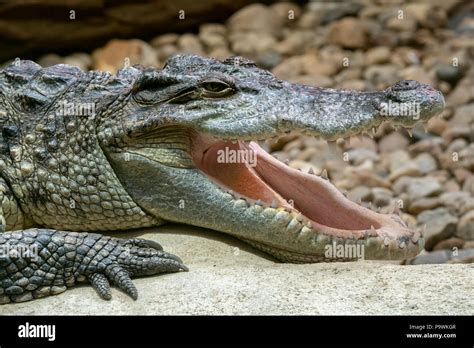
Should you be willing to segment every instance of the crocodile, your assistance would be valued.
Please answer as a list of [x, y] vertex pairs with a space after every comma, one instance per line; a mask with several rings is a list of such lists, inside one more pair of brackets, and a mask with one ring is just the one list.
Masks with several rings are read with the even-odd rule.
[[319, 137], [329, 142], [367, 132], [385, 121], [410, 129], [418, 122], [425, 122], [444, 109], [443, 94], [432, 87], [410, 80], [401, 81], [384, 90], [370, 92], [320, 88], [283, 81], [246, 58], [233, 56], [222, 61], [193, 55], [177, 55], [170, 58], [162, 69], [134, 65], [124, 67], [115, 74], [101, 71], [88, 71], [62, 64], [44, 68], [31, 61], [19, 59], [0, 70], [0, 216], [2, 231], [0, 235], [0, 303], [21, 302], [63, 292], [77, 282], [89, 282], [103, 299], [111, 299], [111, 283], [137, 300], [138, 292], [131, 279], [139, 276], [188, 270], [180, 258], [164, 251], [158, 243], [138, 238], [116, 238], [108, 232], [157, 226], [169, 222], [199, 226], [232, 235], [284, 262], [303, 263], [356, 260], [355, 255], [327, 257], [327, 245], [363, 246], [365, 259], [390, 260], [409, 258], [419, 253], [424, 244], [421, 230], [408, 228], [397, 213], [381, 214], [348, 199], [323, 175], [293, 169], [264, 150], [257, 141], [295, 134]]

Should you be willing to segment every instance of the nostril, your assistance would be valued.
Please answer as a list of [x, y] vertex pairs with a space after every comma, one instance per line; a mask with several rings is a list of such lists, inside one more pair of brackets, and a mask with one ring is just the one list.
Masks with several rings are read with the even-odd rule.
[[393, 85], [392, 89], [396, 91], [407, 90], [414, 89], [418, 86], [418, 82], [413, 80], [403, 80]]

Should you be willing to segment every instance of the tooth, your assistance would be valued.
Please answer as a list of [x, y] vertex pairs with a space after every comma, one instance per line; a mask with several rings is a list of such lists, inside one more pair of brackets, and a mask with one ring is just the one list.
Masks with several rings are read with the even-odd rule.
[[277, 206], [277, 203], [275, 199], [273, 200], [272, 201], [272, 202], [270, 206], [272, 208], [277, 208], [278, 204]]
[[326, 180], [328, 180], [328, 173], [326, 169], [325, 169], [321, 172], [320, 177]]
[[412, 238], [411, 239], [413, 243], [417, 243], [420, 237], [420, 229], [416, 229]]
[[255, 200], [255, 205], [258, 205], [263, 206], [263, 203], [259, 198], [256, 202]]
[[406, 243], [404, 241], [399, 244], [399, 248], [403, 249], [404, 247], [405, 249]]
[[406, 130], [410, 137], [410, 138], [413, 137], [413, 133], [412, 129], [407, 128]]
[[376, 231], [374, 226], [372, 225], [371, 224], [371, 228], [370, 228], [372, 232], [375, 232]]
[[385, 238], [384, 241], [384, 245], [387, 246], [391, 243], [390, 242], [389, 238]]
[[302, 222], [304, 218], [302, 214], [300, 213], [296, 216], [296, 220], [300, 222]]
[[283, 163], [285, 163], [288, 167], [289, 163], [289, 159], [285, 159], [284, 161], [283, 159]]
[[349, 192], [345, 191], [341, 193], [345, 196], [344, 197], [348, 198], [347, 197], [348, 193]]
[[237, 139], [233, 139], [231, 140], [232, 144], [237, 144]]
[[374, 137], [376, 135], [376, 131], [377, 131], [376, 127], [372, 127], [372, 133]]
[[313, 169], [311, 166], [308, 171], [308, 174], [313, 175], [315, 174]]

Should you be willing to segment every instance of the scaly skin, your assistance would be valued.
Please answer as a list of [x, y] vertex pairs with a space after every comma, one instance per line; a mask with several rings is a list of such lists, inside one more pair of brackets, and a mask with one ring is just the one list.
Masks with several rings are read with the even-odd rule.
[[[83, 72], [76, 68], [60, 65], [43, 69], [31, 61], [17, 61], [0, 72], [0, 221], [5, 231], [0, 240], [0, 301], [23, 301], [62, 291], [79, 279], [88, 279], [104, 299], [110, 298], [107, 278], [136, 299], [136, 292], [129, 277], [147, 274], [187, 270], [180, 260], [143, 241], [111, 238], [85, 232], [111, 231], [155, 226], [170, 221], [210, 228], [238, 237], [284, 261], [297, 262], [331, 261], [325, 258], [324, 248], [333, 241], [343, 245], [363, 244], [366, 259], [399, 259], [416, 255], [424, 245], [419, 233], [408, 229], [396, 214], [391, 216], [361, 211], [377, 226], [344, 230], [310, 223], [305, 216], [279, 202], [275, 204], [229, 192], [201, 168], [208, 147], [220, 139], [238, 139], [242, 141], [272, 138], [292, 132], [317, 136], [331, 140], [364, 132], [384, 121], [410, 128], [418, 121], [425, 121], [443, 109], [444, 100], [440, 92], [414, 81], [402, 81], [384, 91], [374, 92], [338, 91], [283, 82], [246, 59], [237, 57], [222, 61], [194, 56], [177, 56], [170, 59], [163, 70], [145, 69], [139, 66], [124, 68], [116, 76], [101, 72]], [[392, 116], [381, 113], [387, 102], [417, 103], [419, 115]], [[49, 250], [50, 254], [33, 259], [4, 252], [16, 244], [34, 244], [42, 251]], [[343, 195], [330, 185], [321, 184], [335, 201], [344, 201]], [[289, 179], [312, 181], [304, 174], [288, 171]], [[267, 171], [284, 165], [275, 163], [259, 170]], [[94, 112], [85, 112], [76, 108], [91, 106]], [[99, 247], [87, 249], [87, 240]], [[268, 155], [261, 154], [261, 164]], [[134, 245], [130, 252], [125, 245]]]
[[7, 233], [0, 235], [0, 244], [5, 251], [0, 260], [0, 277], [2, 284], [0, 291], [0, 305], [11, 301], [20, 302], [63, 292], [77, 281], [89, 280], [100, 296], [107, 300], [111, 298], [109, 280], [136, 300], [139, 294], [129, 277], [168, 272], [186, 271], [187, 269], [179, 258], [163, 251], [160, 245], [153, 242], [140, 239], [122, 239], [90, 233], [63, 232], [40, 229], [31, 229], [26, 231]]

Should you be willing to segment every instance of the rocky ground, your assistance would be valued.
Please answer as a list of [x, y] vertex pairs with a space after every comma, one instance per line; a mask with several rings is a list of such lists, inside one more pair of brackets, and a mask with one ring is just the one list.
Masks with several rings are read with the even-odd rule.
[[311, 137], [288, 137], [265, 145], [275, 156], [302, 170], [327, 171], [332, 182], [352, 199], [374, 209], [389, 212], [398, 207], [403, 219], [410, 225], [425, 229], [426, 251], [407, 263], [470, 263], [474, 261], [474, 26], [472, 3], [453, 0], [437, 0], [428, 2], [403, 4], [381, 1], [310, 3], [302, 7], [286, 1], [269, 6], [259, 4], [250, 5], [235, 13], [224, 23], [203, 23], [195, 33], [161, 35], [148, 42], [137, 39], [112, 41], [91, 53], [78, 53], [63, 57], [50, 53], [37, 61], [44, 66], [65, 62], [86, 69], [97, 69], [115, 72], [125, 64], [140, 64], [161, 67], [169, 56], [178, 53], [191, 53], [223, 59], [232, 55], [241, 55], [250, 58], [282, 79], [319, 86], [363, 90], [383, 89], [402, 79], [413, 79], [435, 86], [446, 94], [447, 108], [440, 118], [431, 119], [425, 131], [420, 125], [409, 132], [382, 125], [373, 134], [350, 138], [350, 142], [338, 142], [332, 146]]
[[167, 225], [162, 227], [119, 235], [125, 237], [136, 236], [157, 241], [169, 251], [181, 256], [191, 271], [137, 279], [134, 281], [140, 293], [136, 302], [114, 287], [111, 301], [103, 301], [89, 285], [75, 287], [59, 295], [17, 304], [0, 306], [0, 313], [4, 315], [102, 315], [189, 315], [316, 315], [368, 315], [474, 315], [474, 299], [472, 295], [474, 284], [474, 265], [428, 265], [400, 266], [385, 262], [324, 263], [299, 265], [277, 263], [237, 239], [218, 233], [190, 226]]

